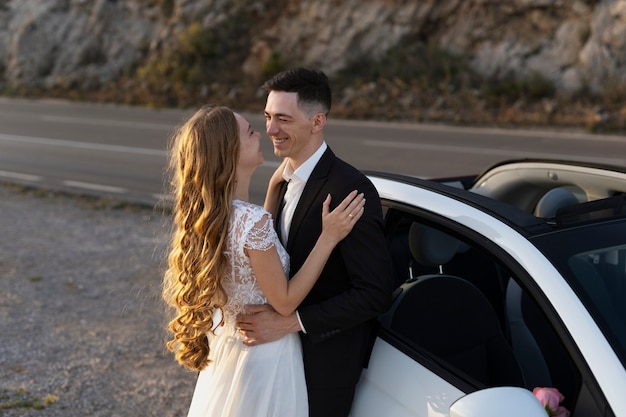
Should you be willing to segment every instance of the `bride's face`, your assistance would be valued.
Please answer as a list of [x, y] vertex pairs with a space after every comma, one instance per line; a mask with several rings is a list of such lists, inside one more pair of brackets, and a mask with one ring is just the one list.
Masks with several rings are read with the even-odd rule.
[[238, 165], [244, 168], [256, 168], [264, 162], [264, 158], [260, 148], [261, 133], [253, 130], [248, 122], [244, 117], [237, 113], [235, 114], [239, 127], [240, 145], [240, 151]]

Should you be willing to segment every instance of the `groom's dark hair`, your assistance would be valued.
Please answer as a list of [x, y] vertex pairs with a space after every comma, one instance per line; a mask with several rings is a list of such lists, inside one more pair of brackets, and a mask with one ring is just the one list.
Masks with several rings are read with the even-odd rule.
[[320, 111], [327, 115], [331, 108], [332, 94], [328, 78], [324, 72], [305, 68], [296, 68], [281, 72], [276, 75], [264, 83], [263, 87], [267, 93], [272, 91], [291, 92], [297, 93], [298, 101], [298, 105], [302, 108], [308, 108], [312, 106], [318, 107]]

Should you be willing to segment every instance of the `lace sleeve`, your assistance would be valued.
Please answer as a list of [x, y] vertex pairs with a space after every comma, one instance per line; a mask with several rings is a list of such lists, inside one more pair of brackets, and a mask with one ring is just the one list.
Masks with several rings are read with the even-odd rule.
[[260, 220], [255, 223], [246, 236], [244, 244], [244, 248], [248, 249], [261, 250], [265, 251], [275, 246], [275, 232], [273, 226], [273, 221], [270, 215], [266, 213], [262, 216]]

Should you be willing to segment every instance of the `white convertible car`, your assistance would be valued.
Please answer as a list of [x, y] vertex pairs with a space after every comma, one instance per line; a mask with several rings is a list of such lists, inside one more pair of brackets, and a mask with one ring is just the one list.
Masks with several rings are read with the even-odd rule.
[[383, 201], [388, 247], [392, 258], [397, 288], [393, 308], [380, 319], [380, 327], [369, 364], [358, 387], [352, 417], [496, 417], [544, 417], [548, 414], [532, 393], [534, 387], [554, 387], [564, 395], [561, 405], [571, 412], [572, 417], [625, 417], [626, 409], [626, 169], [569, 162], [523, 160], [500, 163], [479, 176], [435, 181], [368, 172]]

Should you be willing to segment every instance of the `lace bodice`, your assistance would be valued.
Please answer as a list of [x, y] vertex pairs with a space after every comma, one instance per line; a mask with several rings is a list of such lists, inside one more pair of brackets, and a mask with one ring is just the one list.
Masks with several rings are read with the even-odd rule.
[[226, 324], [234, 323], [236, 315], [242, 312], [245, 304], [265, 304], [267, 300], [259, 288], [248, 257], [245, 253], [244, 249], [267, 250], [276, 246], [286, 276], [288, 277], [289, 257], [282, 245], [273, 227], [273, 221], [270, 213], [260, 206], [239, 200], [233, 200], [233, 211], [229, 227], [229, 236], [227, 248], [227, 255], [231, 262], [231, 273], [224, 279], [223, 284], [228, 296], [228, 301], [224, 308], [224, 319]]

